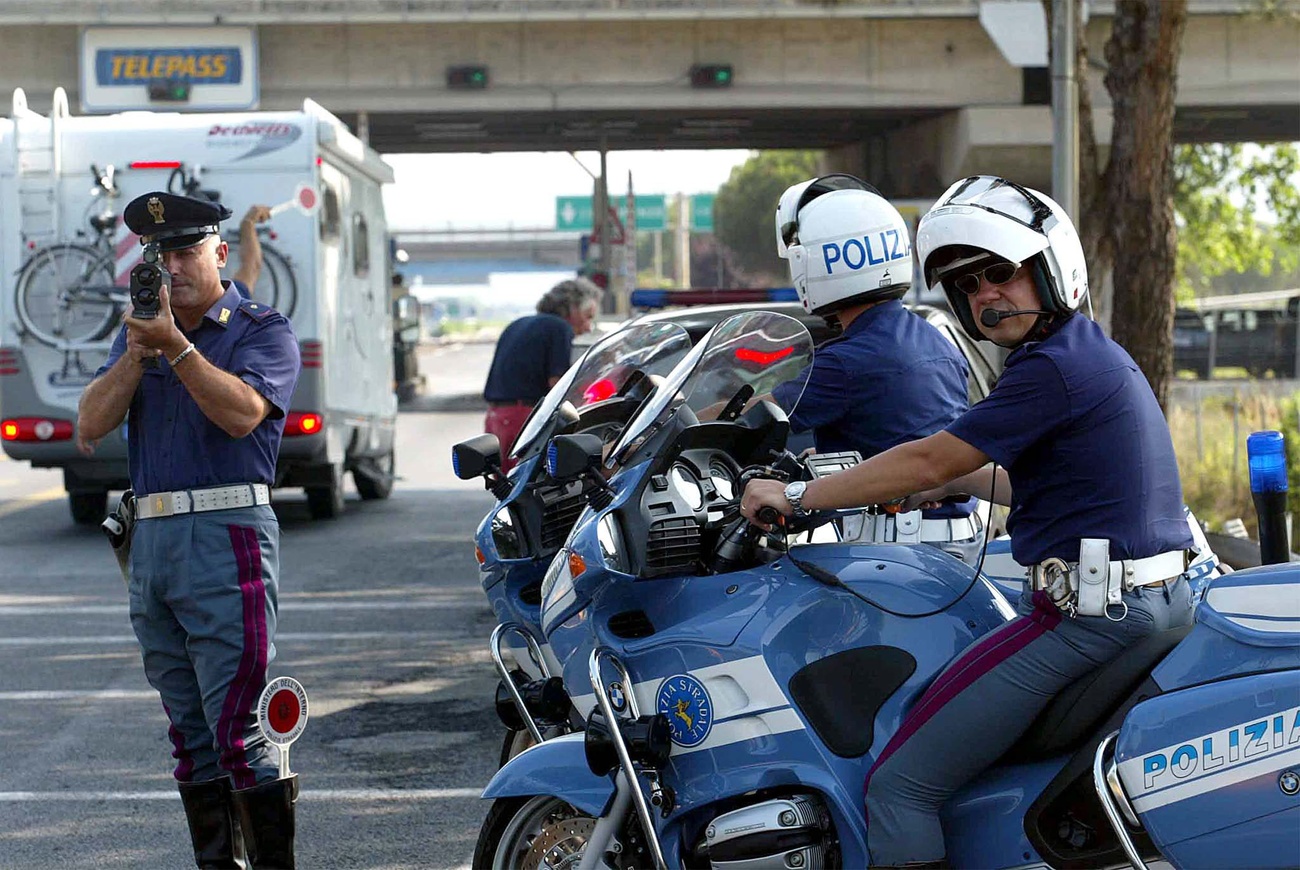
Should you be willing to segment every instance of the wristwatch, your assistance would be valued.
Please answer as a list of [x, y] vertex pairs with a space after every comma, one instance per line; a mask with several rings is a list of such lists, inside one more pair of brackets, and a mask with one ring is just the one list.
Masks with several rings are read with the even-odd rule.
[[805, 518], [809, 515], [802, 505], [802, 499], [806, 490], [808, 483], [804, 480], [790, 482], [784, 489], [784, 495], [793, 508], [794, 515], [798, 518]]

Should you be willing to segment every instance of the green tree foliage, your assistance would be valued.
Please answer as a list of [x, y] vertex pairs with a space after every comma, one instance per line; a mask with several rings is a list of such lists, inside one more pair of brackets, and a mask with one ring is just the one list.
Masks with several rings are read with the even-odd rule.
[[[1294, 143], [1263, 147], [1234, 144], [1199, 144], [1176, 146], [1174, 202], [1178, 220], [1179, 296], [1183, 298], [1208, 291], [1212, 279], [1226, 274], [1255, 272], [1268, 276], [1275, 271], [1290, 272], [1300, 266], [1300, 192], [1295, 181], [1300, 172], [1300, 151]], [[1273, 215], [1273, 222], [1260, 222], [1260, 212]]]
[[719, 239], [733, 254], [740, 269], [752, 275], [777, 277], [785, 274], [784, 265], [775, 253], [774, 220], [775, 208], [780, 196], [787, 187], [817, 175], [819, 171], [820, 151], [765, 151], [756, 153], [744, 163], [733, 169], [729, 178], [718, 191], [714, 206], [715, 230]]

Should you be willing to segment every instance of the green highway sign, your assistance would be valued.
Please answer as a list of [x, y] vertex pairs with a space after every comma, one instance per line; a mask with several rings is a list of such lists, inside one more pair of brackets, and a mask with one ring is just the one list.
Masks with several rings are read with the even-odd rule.
[[[592, 196], [556, 196], [556, 229], [562, 231], [590, 231], [594, 228]], [[665, 195], [636, 195], [636, 230], [641, 231], [661, 231], [667, 228], [667, 204]], [[621, 219], [626, 223], [626, 196], [611, 197]]]
[[715, 194], [696, 194], [691, 197], [690, 213], [691, 217], [691, 232], [710, 233], [715, 232], [714, 215]]

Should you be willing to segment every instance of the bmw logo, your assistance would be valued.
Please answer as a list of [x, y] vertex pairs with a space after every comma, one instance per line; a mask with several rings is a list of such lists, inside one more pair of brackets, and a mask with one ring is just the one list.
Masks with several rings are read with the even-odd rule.
[[627, 706], [626, 696], [621, 682], [613, 682], [609, 684], [608, 691], [609, 699], [613, 710], [617, 713], [623, 713]]
[[713, 712], [712, 703], [707, 691], [700, 681], [688, 674], [670, 676], [661, 685], [658, 691], [656, 704], [657, 712], [662, 714], [669, 720], [672, 742], [685, 747], [693, 747], [703, 742], [711, 731]]
[[1293, 796], [1300, 792], [1300, 775], [1293, 771], [1289, 770], [1282, 773], [1279, 778], [1278, 783], [1281, 790], [1286, 796]]

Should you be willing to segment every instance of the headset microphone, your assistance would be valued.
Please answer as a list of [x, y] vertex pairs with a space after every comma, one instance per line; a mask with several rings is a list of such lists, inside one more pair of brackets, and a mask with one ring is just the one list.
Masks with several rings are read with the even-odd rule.
[[987, 307], [980, 315], [980, 321], [982, 325], [988, 328], [995, 328], [1004, 319], [1017, 316], [1028, 315], [1044, 315], [1052, 313], [1044, 310], [1023, 310], [1001, 311]]

